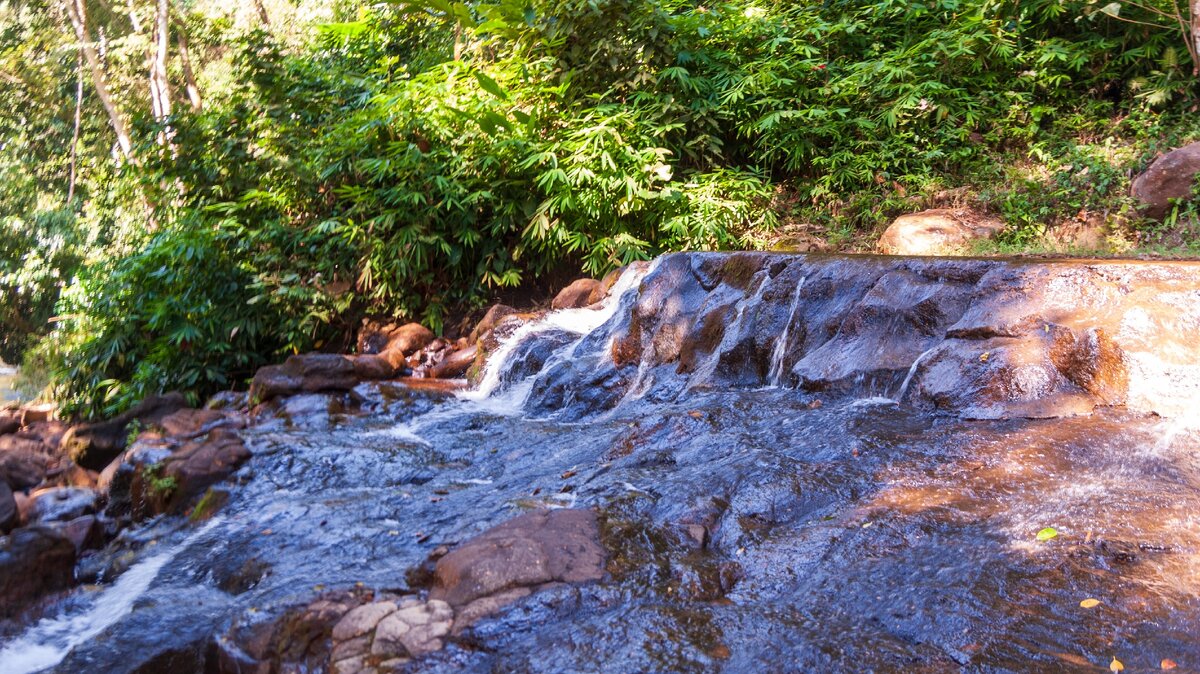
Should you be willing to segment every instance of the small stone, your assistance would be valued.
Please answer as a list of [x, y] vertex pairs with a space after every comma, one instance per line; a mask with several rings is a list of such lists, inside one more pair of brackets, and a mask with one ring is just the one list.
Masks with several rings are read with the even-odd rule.
[[376, 627], [381, 620], [396, 610], [396, 605], [389, 601], [366, 604], [355, 608], [348, 612], [335, 626], [332, 632], [332, 636], [335, 641], [345, 641], [365, 634]]
[[344, 641], [338, 642], [334, 645], [330, 657], [331, 660], [336, 661], [343, 660], [367, 654], [371, 644], [370, 636], [364, 635], [359, 637]]
[[357, 674], [364, 671], [365, 667], [365, 659], [362, 655], [344, 660], [333, 662], [332, 669], [333, 674]]

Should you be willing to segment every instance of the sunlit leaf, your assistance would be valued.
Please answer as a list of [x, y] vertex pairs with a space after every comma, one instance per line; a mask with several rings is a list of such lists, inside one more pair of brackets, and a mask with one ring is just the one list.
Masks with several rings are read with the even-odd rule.
[[1110, 671], [1115, 672], [1119, 672], [1125, 669], [1123, 663], [1114, 657], [1111, 662], [1109, 666]]
[[1097, 606], [1101, 603], [1099, 600], [1092, 598], [1081, 600], [1080, 605], [1083, 608], [1093, 608]]
[[1036, 534], [1036, 540], [1041, 541], [1047, 541], [1056, 538], [1058, 534], [1057, 530], [1052, 527], [1045, 527]]
[[1178, 666], [1176, 662], [1168, 658], [1161, 659], [1160, 668], [1163, 670], [1172, 670], [1177, 668]]

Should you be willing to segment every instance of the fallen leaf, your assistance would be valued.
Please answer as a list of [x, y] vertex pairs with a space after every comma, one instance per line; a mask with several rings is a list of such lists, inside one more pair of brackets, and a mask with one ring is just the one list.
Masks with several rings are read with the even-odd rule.
[[1041, 541], [1047, 541], [1057, 537], [1058, 533], [1056, 529], [1052, 527], [1045, 527], [1036, 534], [1036, 540]]
[[574, 470], [567, 470], [562, 473], [561, 476], [562, 479], [569, 479], [578, 473]]
[[1164, 658], [1161, 662], [1160, 666], [1162, 670], [1172, 670], [1178, 667], [1177, 663], [1173, 660]]
[[688, 412], [688, 415], [693, 418], [698, 419], [702, 418], [704, 416], [703, 412], [696, 410]]
[[1080, 607], [1089, 609], [1097, 606], [1101, 603], [1099, 600], [1092, 598], [1081, 600]]
[[1109, 666], [1110, 671], [1115, 672], [1122, 672], [1125, 668], [1123, 663], [1114, 657], [1111, 662]]
[[987, 363], [990, 356], [990, 352], [984, 352], [984, 353], [980, 355], [979, 359], [981, 363]]
[[270, 535], [273, 533], [272, 529], [267, 528], [269, 529], [264, 529], [261, 533], [261, 535]]

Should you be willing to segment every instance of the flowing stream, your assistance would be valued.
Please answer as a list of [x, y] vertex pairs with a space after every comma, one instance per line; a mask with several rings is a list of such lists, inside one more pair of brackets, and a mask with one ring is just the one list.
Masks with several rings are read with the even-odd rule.
[[[1157, 669], [1164, 657], [1193, 672], [1200, 668], [1200, 428], [1195, 418], [1161, 419], [1114, 409], [1059, 419], [968, 420], [928, 413], [903, 402], [925, 353], [902, 361], [892, 385], [903, 376], [897, 401], [774, 386], [663, 388], [650, 385], [649, 369], [629, 367], [621, 379], [594, 379], [549, 411], [563, 373], [578, 372], [587, 354], [609, 352], [621, 337], [612, 320], [630, 309], [639, 279], [630, 276], [602, 309], [554, 313], [517, 331], [491, 358], [479, 389], [458, 395], [385, 383], [360, 385], [361, 408], [350, 414], [319, 393], [291, 399], [276, 417], [245, 431], [254, 456], [229, 485], [230, 500], [215, 520], [147, 546], [145, 536], [124, 538], [101, 555], [137, 560], [113, 581], [0, 645], [0, 672], [197, 672], [231, 620], [309, 601], [327, 588], [405, 589], [407, 575], [439, 545], [456, 543], [534, 507], [598, 508], [610, 557], [606, 581], [536, 594], [479, 625], [470, 636], [408, 666], [419, 672], [1104, 671], [1115, 656], [1130, 669]], [[765, 343], [764, 378], [783, 377], [773, 354], [786, 332]], [[787, 331], [797, 317], [798, 291], [782, 294]], [[589, 414], [577, 411], [591, 400], [616, 401]], [[756, 317], [743, 306], [736, 321], [750, 326]], [[1039, 542], [1036, 533], [1053, 526], [1058, 538]]]

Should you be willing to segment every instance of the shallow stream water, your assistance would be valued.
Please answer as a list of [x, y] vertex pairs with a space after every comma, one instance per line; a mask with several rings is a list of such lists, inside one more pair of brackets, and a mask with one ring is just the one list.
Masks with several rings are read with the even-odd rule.
[[[350, 396], [309, 395], [290, 399], [277, 417], [246, 432], [254, 457], [238, 474], [220, 516], [200, 526], [168, 518], [127, 533], [103, 555], [122, 575], [76, 593], [57, 615], [0, 644], [0, 672], [184, 672], [234, 617], [272, 612], [333, 588], [407, 589], [406, 574], [437, 546], [461, 541], [532, 507], [598, 508], [611, 558], [606, 582], [537, 593], [477, 626], [469, 637], [408, 666], [417, 672], [684, 672], [1105, 671], [1116, 657], [1130, 670], [1156, 669], [1168, 658], [1185, 671], [1200, 671], [1200, 419], [1165, 420], [1110, 411], [1067, 419], [970, 421], [927, 415], [882, 396], [833, 399], [778, 386], [738, 390], [696, 390], [670, 400], [631, 396], [610, 411], [583, 417], [533, 412], [523, 404], [533, 382], [497, 369], [485, 395], [389, 384], [363, 385]], [[569, 323], [546, 323], [544, 337], [565, 331], [549, 361], [569, 357], [578, 337]], [[1039, 542], [1036, 534], [1049, 526], [1058, 536]]]

